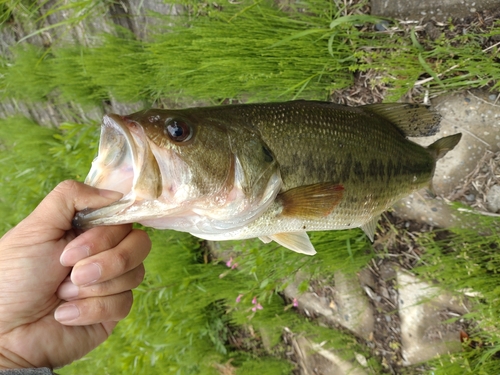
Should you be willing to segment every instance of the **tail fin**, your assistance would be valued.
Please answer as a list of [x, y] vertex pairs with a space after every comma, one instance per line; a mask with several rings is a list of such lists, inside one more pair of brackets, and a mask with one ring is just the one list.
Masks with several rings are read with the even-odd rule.
[[427, 147], [432, 156], [437, 160], [445, 156], [447, 152], [451, 151], [459, 142], [462, 136], [461, 132], [453, 135], [441, 138]]

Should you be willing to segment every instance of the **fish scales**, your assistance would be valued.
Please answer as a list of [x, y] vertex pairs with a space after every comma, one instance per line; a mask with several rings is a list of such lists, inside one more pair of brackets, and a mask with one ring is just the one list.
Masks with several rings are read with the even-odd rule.
[[[403, 134], [393, 125], [376, 115], [366, 113], [356, 108], [335, 105], [330, 103], [323, 105], [314, 105], [312, 112], [310, 102], [290, 102], [286, 103], [217, 107], [204, 110], [200, 117], [216, 118], [257, 128], [263, 140], [274, 153], [279, 164], [283, 183], [282, 191], [286, 191], [295, 187], [330, 181], [343, 185], [345, 189], [344, 197], [330, 217], [318, 219], [316, 223], [307, 223], [314, 228], [325, 229], [333, 218], [335, 227], [350, 226], [357, 226], [368, 218], [386, 209], [388, 204], [416, 189], [427, 186], [432, 175], [434, 166], [434, 160], [427, 150], [405, 138]], [[314, 147], [302, 146], [310, 144]]]
[[[120, 190], [127, 195], [113, 207], [78, 214], [74, 222], [80, 226], [103, 225], [137, 221], [149, 226], [187, 231], [202, 238], [216, 240], [259, 237], [266, 242], [273, 240], [295, 251], [311, 254], [315, 251], [305, 231], [361, 227], [372, 240], [378, 216], [396, 201], [416, 190], [430, 185], [437, 159], [456, 145], [460, 139], [460, 134], [442, 138], [427, 148], [417, 145], [405, 137], [435, 134], [440, 117], [423, 106], [397, 103], [350, 107], [324, 102], [294, 101], [279, 103], [245, 104], [172, 110], [150, 109], [126, 116], [111, 115], [105, 118], [99, 154], [94, 163], [87, 182], [95, 186]], [[134, 160], [133, 176], [127, 176], [125, 186], [103, 185], [97, 177], [119, 168], [126, 169], [123, 165], [102, 165], [109, 153], [129, 152], [132, 156], [120, 160]], [[143, 150], [156, 160], [157, 168], [138, 161]], [[137, 195], [135, 185], [141, 186], [158, 185], [150, 192], [143, 188]], [[118, 139], [117, 144], [123, 145], [123, 137], [127, 139], [125, 152], [109, 140]]]

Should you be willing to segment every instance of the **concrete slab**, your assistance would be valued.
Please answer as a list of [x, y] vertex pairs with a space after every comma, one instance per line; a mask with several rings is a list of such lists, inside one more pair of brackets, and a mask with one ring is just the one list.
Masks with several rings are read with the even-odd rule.
[[[299, 365], [299, 373], [302, 375], [314, 375], [318, 374], [325, 375], [369, 375], [360, 365], [360, 363], [352, 362], [346, 360], [334, 350], [324, 348], [328, 343], [320, 344], [316, 343], [302, 336], [292, 337], [292, 343]], [[357, 354], [356, 358], [358, 362], [366, 362], [363, 356]]]
[[371, 13], [375, 15], [393, 18], [418, 20], [423, 19], [428, 19], [433, 18], [440, 21], [446, 20], [450, 17], [455, 18], [462, 18], [470, 16], [477, 12], [488, 10], [498, 9], [498, 0], [442, 0], [438, 1], [432, 0], [422, 0], [418, 1], [410, 0], [371, 0]]
[[298, 309], [303, 311], [308, 315], [316, 316], [319, 320], [327, 324], [334, 325], [340, 325], [352, 332], [357, 336], [365, 339], [369, 339], [373, 333], [374, 325], [374, 321], [373, 308], [368, 299], [356, 275], [347, 275], [341, 272], [334, 273], [334, 287], [333, 285], [334, 294], [333, 301], [327, 298], [311, 292], [299, 294], [298, 287], [306, 275], [298, 273], [293, 283], [289, 284], [284, 291], [285, 295], [290, 299], [296, 299], [298, 303]]
[[440, 355], [461, 351], [460, 330], [452, 324], [444, 324], [445, 320], [462, 315], [468, 312], [468, 308], [463, 300], [419, 280], [413, 275], [401, 270], [397, 270], [397, 280], [399, 292], [399, 312], [401, 327], [402, 354], [404, 361], [404, 365], [412, 365], [427, 361]]
[[[437, 195], [445, 197], [449, 196], [457, 186], [462, 185], [466, 178], [476, 167], [478, 163], [487, 151], [496, 152], [500, 150], [500, 105], [497, 101], [499, 95], [484, 91], [468, 91], [446, 95], [436, 98], [433, 102], [434, 106], [442, 116], [441, 129], [434, 137], [413, 138], [412, 140], [422, 145], [427, 146], [442, 137], [460, 132], [463, 134], [462, 139], [455, 149], [438, 161], [433, 181], [433, 188]], [[448, 227], [453, 225], [468, 226], [475, 221], [470, 215], [460, 214], [453, 210], [442, 200], [430, 198], [424, 190], [403, 199], [394, 206], [396, 213], [401, 217], [427, 223], [441, 227]]]

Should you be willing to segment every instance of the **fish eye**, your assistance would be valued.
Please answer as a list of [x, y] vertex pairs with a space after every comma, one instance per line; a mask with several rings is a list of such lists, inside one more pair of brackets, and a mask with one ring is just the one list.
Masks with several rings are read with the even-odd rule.
[[189, 140], [192, 136], [192, 129], [190, 125], [183, 120], [174, 118], [170, 118], [165, 121], [165, 126], [164, 131], [166, 135], [168, 135], [171, 140], [175, 142], [185, 142]]

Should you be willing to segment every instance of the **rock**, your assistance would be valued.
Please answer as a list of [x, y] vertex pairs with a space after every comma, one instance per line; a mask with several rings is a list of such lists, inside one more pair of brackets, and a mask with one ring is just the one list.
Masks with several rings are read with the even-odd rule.
[[493, 185], [488, 192], [486, 196], [486, 204], [489, 210], [494, 213], [499, 213], [500, 211], [500, 185]]
[[[491, 94], [485, 91], [474, 91], [449, 94], [436, 98], [432, 103], [442, 116], [440, 132], [431, 137], [411, 138], [417, 143], [426, 146], [442, 137], [460, 132], [463, 134], [461, 141], [456, 147], [443, 158], [437, 162], [433, 183], [433, 187], [436, 194], [442, 196], [448, 196], [457, 186], [461, 186], [467, 177], [475, 168], [487, 150], [494, 152], [500, 151], [500, 107], [491, 98]], [[394, 207], [397, 215], [406, 219], [414, 220], [445, 228], [456, 225], [463, 227], [474, 226], [476, 220], [468, 215], [452, 210], [444, 201], [429, 197], [423, 189], [411, 195], [396, 203]]]
[[481, 12], [487, 10], [494, 10], [498, 5], [498, 0], [476, 0], [471, 2], [463, 0], [442, 0], [438, 2], [434, 0], [422, 0], [418, 1], [410, 0], [401, 0], [397, 1], [391, 0], [371, 0], [371, 4], [372, 14], [387, 17], [391, 17], [405, 19], [419, 20], [423, 18], [428, 19], [432, 18], [441, 21], [445, 21], [449, 18], [460, 18], [470, 16], [477, 12]]
[[[399, 313], [401, 324], [402, 355], [404, 360], [404, 365], [412, 365], [423, 362], [444, 354], [461, 351], [462, 347], [460, 339], [460, 329], [456, 325], [443, 323], [452, 316], [458, 316], [467, 313], [468, 309], [464, 300], [419, 280], [415, 276], [401, 270], [397, 270], [397, 280], [399, 292]], [[454, 315], [448, 315], [451, 310]]]
[[374, 324], [373, 308], [368, 299], [358, 279], [355, 275], [348, 275], [338, 271], [334, 274], [335, 284], [333, 288], [334, 292], [334, 299], [330, 300], [315, 293], [309, 292], [299, 294], [298, 287], [302, 281], [306, 276], [300, 273], [297, 274], [295, 280], [285, 288], [284, 292], [288, 299], [292, 299], [296, 298], [298, 302], [298, 308], [308, 315], [314, 315], [321, 321], [330, 325], [340, 325], [346, 328], [359, 337], [367, 339], [373, 334]]
[[463, 134], [460, 142], [456, 147], [437, 163], [433, 186], [437, 194], [446, 196], [453, 190], [455, 186], [459, 185], [468, 174], [473, 171], [487, 149], [494, 152], [500, 151], [500, 107], [488, 98], [490, 94], [484, 91], [473, 91], [440, 96], [434, 100], [433, 104], [442, 116], [440, 131], [434, 137], [425, 137], [411, 139], [420, 144], [428, 145], [444, 136], [460, 132]]
[[348, 275], [340, 271], [334, 273], [335, 288], [336, 292], [335, 297], [335, 301], [339, 323], [360, 337], [367, 339], [372, 335], [374, 327], [374, 319], [372, 307], [362, 287], [358, 278], [354, 275]]
[[346, 361], [336, 350], [326, 349], [324, 344], [318, 344], [302, 336], [292, 337], [292, 345], [296, 354], [299, 366], [299, 371], [300, 375], [313, 375], [317, 374], [326, 375], [369, 375], [366, 371], [361, 368], [360, 362], [366, 363], [366, 358], [358, 353], [354, 354], [357, 362]]

